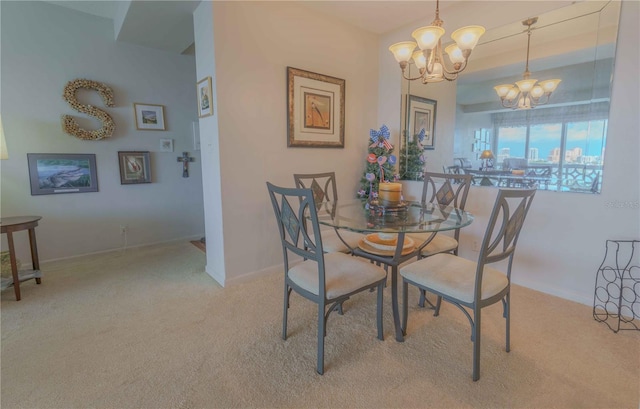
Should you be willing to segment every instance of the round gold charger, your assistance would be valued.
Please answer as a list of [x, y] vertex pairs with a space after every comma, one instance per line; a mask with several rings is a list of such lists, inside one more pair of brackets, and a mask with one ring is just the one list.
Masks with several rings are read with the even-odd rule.
[[[381, 239], [376, 232], [366, 236], [359, 241], [359, 248], [369, 253], [384, 256], [394, 256], [397, 243], [397, 238], [390, 239]], [[403, 245], [402, 255], [409, 254], [415, 250], [415, 242], [409, 237], [405, 236], [405, 239]]]

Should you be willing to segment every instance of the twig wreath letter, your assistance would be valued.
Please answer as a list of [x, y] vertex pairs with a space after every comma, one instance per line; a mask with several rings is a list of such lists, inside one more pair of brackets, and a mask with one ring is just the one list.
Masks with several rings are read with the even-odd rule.
[[111, 137], [115, 129], [115, 124], [111, 116], [104, 111], [91, 105], [81, 104], [76, 98], [76, 91], [81, 88], [96, 90], [102, 98], [106, 106], [111, 107], [115, 106], [113, 99], [113, 91], [107, 86], [101, 83], [95, 81], [84, 79], [77, 79], [67, 83], [64, 89], [63, 97], [74, 109], [78, 111], [94, 117], [102, 122], [102, 127], [96, 130], [90, 131], [80, 128], [74, 118], [69, 115], [62, 115], [62, 126], [64, 131], [68, 134], [84, 140], [98, 140]]

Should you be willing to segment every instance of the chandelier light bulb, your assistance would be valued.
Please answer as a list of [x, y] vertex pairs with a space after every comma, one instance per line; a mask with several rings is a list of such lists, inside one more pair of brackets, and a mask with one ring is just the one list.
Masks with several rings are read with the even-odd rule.
[[537, 81], [536, 79], [526, 79], [524, 80], [518, 81], [517, 80], [516, 85], [522, 93], [526, 92], [529, 92], [534, 86]]
[[544, 91], [542, 87], [538, 85], [537, 85], [533, 87], [530, 93], [531, 97], [535, 98], [539, 98], [543, 96], [544, 95]]
[[451, 36], [458, 46], [462, 51], [468, 50], [470, 51], [474, 49], [478, 42], [480, 37], [485, 33], [485, 28], [481, 26], [474, 25], [461, 28], [453, 32]]
[[506, 99], [511, 101], [515, 99], [517, 96], [519, 92], [517, 88], [513, 87], [512, 87], [507, 94], [505, 98]]
[[495, 86], [494, 88], [499, 96], [502, 98], [506, 97], [511, 89], [513, 88], [512, 84], [503, 84], [501, 85]]
[[550, 80], [540, 81], [539, 86], [543, 89], [545, 93], [549, 93], [554, 92], [561, 80], [559, 79], [554, 79]]
[[418, 46], [421, 50], [432, 50], [437, 46], [440, 39], [445, 32], [443, 28], [435, 26], [425, 26], [417, 29], [413, 31], [412, 36], [417, 42]]
[[412, 58], [414, 62], [419, 69], [423, 69], [426, 68], [426, 59], [422, 50], [417, 50], [413, 53]]
[[406, 42], [400, 42], [392, 45], [388, 48], [393, 54], [397, 62], [400, 63], [404, 62], [407, 63], [411, 59], [413, 51], [416, 47], [416, 43], [408, 41]]
[[452, 63], [464, 63], [465, 59], [465, 58], [462, 52], [459, 47], [455, 44], [451, 44], [445, 48], [445, 52], [448, 54], [450, 59]]

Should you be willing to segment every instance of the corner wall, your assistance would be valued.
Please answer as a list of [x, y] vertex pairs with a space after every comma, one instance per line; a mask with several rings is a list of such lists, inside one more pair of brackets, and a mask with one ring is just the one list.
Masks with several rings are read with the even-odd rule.
[[[36, 230], [40, 259], [44, 261], [121, 248], [181, 239], [185, 240], [199, 238], [204, 234], [203, 217], [202, 178], [199, 153], [193, 147], [192, 123], [197, 120], [195, 89], [195, 60], [193, 56], [184, 56], [114, 41], [112, 21], [43, 2], [2, 2], [1, 6], [1, 83], [2, 117], [10, 159], [1, 161], [1, 217], [36, 214], [44, 217]], [[31, 196], [26, 153], [87, 153], [96, 155], [99, 192]], [[84, 141], [64, 133], [61, 127], [61, 114], [73, 115], [85, 129], [96, 129], [97, 121], [72, 109], [62, 97], [63, 89], [67, 82], [79, 78], [95, 80], [110, 86], [114, 91], [116, 107], [106, 108], [96, 92], [82, 90], [77, 93], [80, 103], [92, 104], [109, 113], [117, 124], [113, 138], [97, 141]], [[117, 151], [150, 151], [152, 184], [120, 185]], [[134, 125], [133, 102], [164, 105], [167, 131], [138, 131]], [[175, 160], [185, 150], [197, 159], [189, 165], [190, 178], [182, 178], [182, 165]], [[19, 257], [25, 262], [30, 259], [27, 239], [18, 233], [15, 238]], [[174, 152], [160, 152], [160, 138], [174, 139]], [[119, 225], [128, 225], [128, 237], [121, 236]], [[7, 240], [3, 237], [3, 249]]]
[[[339, 198], [354, 197], [365, 166], [369, 129], [378, 129], [380, 125], [377, 118], [378, 40], [376, 36], [310, 10], [300, 2], [213, 2], [217, 94], [218, 104], [222, 210], [224, 221], [224, 249], [227, 281], [235, 281], [249, 274], [283, 262], [277, 229], [265, 182], [269, 181], [277, 185], [294, 186], [293, 173], [336, 172]], [[286, 66], [346, 79], [345, 149], [309, 148], [287, 148]], [[210, 212], [207, 208], [207, 226]]]

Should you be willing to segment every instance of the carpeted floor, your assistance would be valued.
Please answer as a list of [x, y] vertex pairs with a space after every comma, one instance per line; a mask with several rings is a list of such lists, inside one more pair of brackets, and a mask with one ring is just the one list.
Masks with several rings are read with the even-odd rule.
[[32, 279], [22, 285], [22, 302], [14, 301], [12, 287], [2, 292], [1, 408], [313, 408], [639, 408], [640, 332], [630, 331], [615, 334], [605, 325], [594, 321], [589, 307], [514, 286], [512, 293], [512, 351], [504, 352], [504, 322], [499, 304], [483, 310], [481, 379], [476, 383], [471, 380], [471, 345], [468, 322], [459, 310], [445, 303], [439, 317], [416, 307], [417, 294], [412, 293], [407, 340], [400, 344], [393, 338], [389, 289], [385, 293], [385, 341], [375, 339], [375, 293], [360, 294], [345, 304], [345, 315], [333, 314], [329, 317], [324, 376], [315, 374], [316, 332], [316, 306], [293, 294], [289, 316], [289, 340], [281, 340], [282, 282], [280, 271], [241, 285], [223, 289], [204, 272], [205, 254], [186, 241], [43, 264], [44, 280], [38, 287]]

